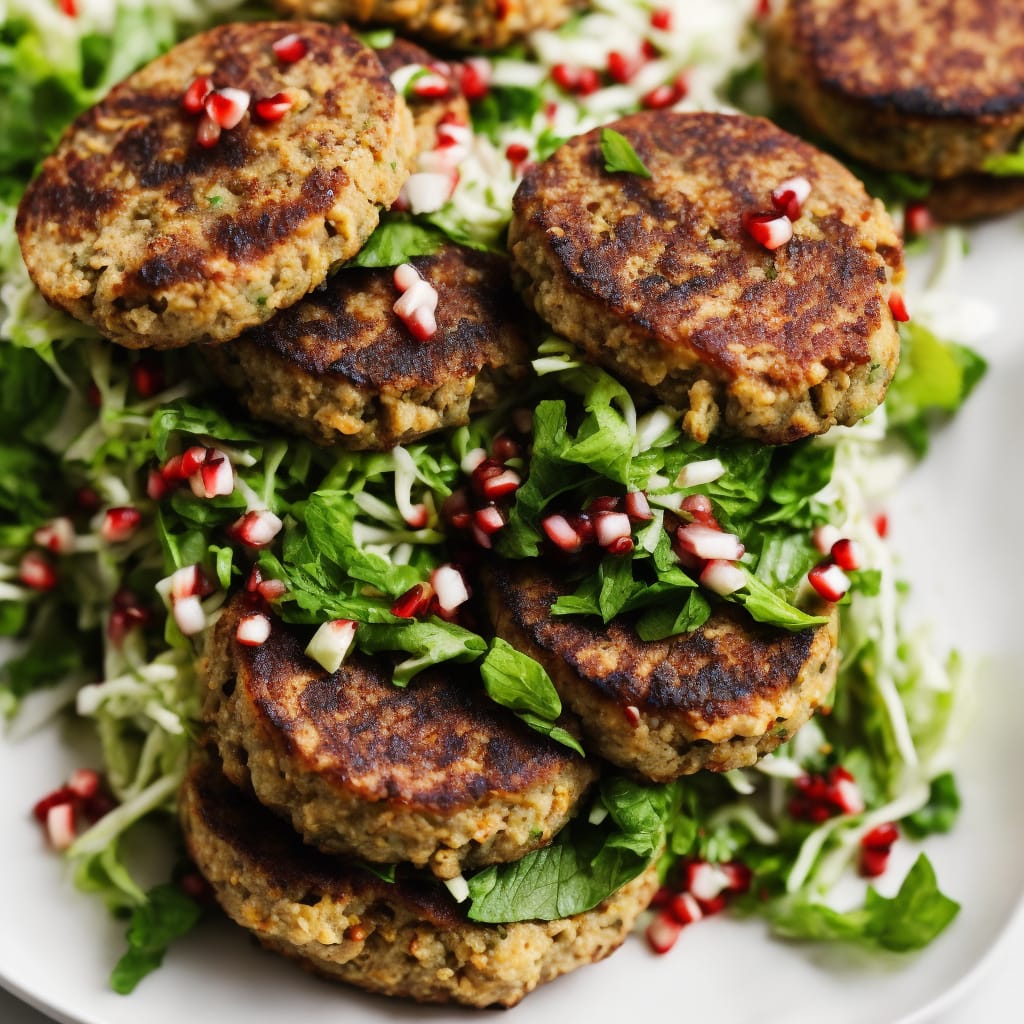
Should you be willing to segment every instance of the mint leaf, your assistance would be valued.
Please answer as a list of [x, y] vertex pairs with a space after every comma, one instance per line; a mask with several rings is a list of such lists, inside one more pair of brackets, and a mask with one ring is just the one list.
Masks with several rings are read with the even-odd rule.
[[933, 833], [948, 833], [953, 828], [959, 813], [961, 802], [954, 776], [949, 771], [938, 776], [931, 781], [929, 800], [923, 808], [902, 819], [900, 823], [909, 837], [919, 839]]
[[1000, 177], [1024, 176], [1024, 145], [1021, 145], [1016, 151], [1007, 153], [990, 156], [982, 163], [982, 168], [986, 173]]
[[639, 157], [628, 139], [616, 130], [609, 128], [601, 129], [600, 140], [601, 151], [604, 161], [604, 169], [611, 173], [630, 173], [649, 180], [653, 176]]
[[417, 256], [429, 256], [435, 254], [445, 242], [445, 235], [436, 228], [418, 223], [406, 215], [390, 214], [385, 216], [363, 247], [345, 266], [350, 267], [373, 268], [395, 267]]

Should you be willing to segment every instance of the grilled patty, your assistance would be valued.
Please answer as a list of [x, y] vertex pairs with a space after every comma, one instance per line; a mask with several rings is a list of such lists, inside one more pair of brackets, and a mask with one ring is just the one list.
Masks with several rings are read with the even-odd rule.
[[548, 843], [568, 819], [598, 773], [594, 764], [530, 730], [485, 697], [478, 680], [449, 664], [420, 674], [405, 689], [393, 685], [391, 661], [355, 654], [333, 675], [306, 657], [301, 633], [276, 622], [268, 641], [254, 648], [238, 643], [235, 632], [246, 603], [236, 597], [216, 626], [198, 670], [205, 690], [204, 717], [231, 781], [251, 787], [260, 801], [289, 820], [307, 841], [327, 851], [378, 862], [410, 861], [448, 879], [466, 868], [511, 860]]
[[564, 22], [573, 10], [583, 6], [578, 0], [274, 0], [274, 7], [289, 16], [389, 25], [403, 32], [435, 42], [462, 49], [496, 49], [505, 47], [534, 29], [555, 27]]
[[[624, 118], [610, 126], [625, 136], [652, 176], [606, 171], [601, 128], [573, 139], [526, 174], [516, 194], [509, 239], [519, 284], [529, 304], [555, 329], [627, 381], [686, 411], [683, 428], [702, 442], [716, 429], [773, 444], [790, 442], [863, 417], [881, 402], [898, 360], [898, 334], [887, 303], [891, 280], [902, 275], [902, 250], [896, 230], [880, 203], [838, 162], [760, 118], [702, 113], [645, 112]], [[805, 176], [812, 188], [789, 242], [772, 252], [752, 237], [742, 224], [744, 215], [771, 208], [771, 191], [793, 176]]]
[[[380, 209], [393, 203], [410, 170], [415, 146], [411, 118], [376, 55], [344, 28], [315, 23], [252, 23], [223, 25], [182, 43], [114, 88], [105, 99], [74, 122], [23, 197], [16, 227], [29, 273], [47, 300], [125, 346], [166, 348], [227, 340], [287, 307], [323, 281], [330, 269], [355, 254], [377, 224]], [[245, 90], [252, 101], [240, 123], [207, 149], [196, 140], [200, 117], [184, 110], [183, 97], [196, 76], [209, 75], [215, 87]], [[261, 121], [254, 104], [283, 92], [294, 104], [279, 121]], [[272, 43], [294, 32], [305, 42], [306, 54], [290, 63], [277, 58]]]
[[553, 569], [535, 560], [489, 564], [484, 573], [486, 599], [495, 633], [545, 666], [564, 703], [579, 718], [585, 746], [613, 763], [661, 783], [704, 769], [722, 771], [748, 766], [790, 737], [811, 715], [833, 686], [838, 665], [837, 640], [838, 615], [833, 611], [828, 624], [795, 633], [758, 624], [736, 605], [720, 604], [701, 628], [661, 641], [643, 642], [625, 617], [604, 626], [592, 618], [553, 616], [550, 609], [556, 599], [573, 591]]
[[465, 424], [471, 414], [494, 407], [529, 371], [529, 349], [523, 321], [525, 313], [509, 281], [508, 262], [504, 258], [446, 243], [434, 256], [412, 257], [409, 261], [438, 292], [437, 333], [423, 343], [415, 339], [392, 308], [398, 296], [391, 269], [344, 269], [335, 274], [325, 287], [229, 344], [205, 351], [206, 358], [254, 415], [323, 444], [337, 443], [350, 448], [385, 450], [443, 428]]
[[285, 955], [320, 974], [376, 992], [433, 1003], [454, 1002], [475, 1006], [513, 1006], [540, 984], [609, 955], [621, 944], [658, 885], [654, 865], [591, 911], [555, 921], [488, 925], [470, 922], [442, 885], [400, 877], [394, 884], [302, 844], [289, 828], [246, 794], [230, 785], [212, 758], [195, 758], [181, 791], [180, 809], [189, 852], [229, 917], [252, 932], [266, 948]]
[[788, 0], [771, 27], [768, 51], [769, 80], [778, 99], [797, 110], [814, 130], [855, 156], [885, 169], [943, 179], [981, 170], [987, 157], [1017, 150], [1024, 135], [1024, 6], [1016, 0], [908, 0], [896, 9], [887, 0]]

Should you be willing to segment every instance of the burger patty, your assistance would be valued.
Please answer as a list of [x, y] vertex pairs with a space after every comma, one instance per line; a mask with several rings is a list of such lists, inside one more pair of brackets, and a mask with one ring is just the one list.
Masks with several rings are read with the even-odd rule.
[[204, 717], [230, 780], [252, 788], [260, 802], [288, 819], [307, 841], [326, 851], [382, 862], [410, 861], [448, 879], [466, 868], [513, 860], [549, 842], [569, 818], [597, 775], [596, 766], [526, 727], [486, 697], [477, 678], [450, 665], [420, 673], [405, 689], [392, 684], [392, 662], [355, 653], [339, 671], [330, 674], [303, 654], [305, 643], [298, 631], [275, 621], [269, 640], [255, 648], [237, 642], [237, 623], [248, 607], [236, 597], [219, 620], [197, 669], [205, 694]]
[[[703, 113], [647, 112], [628, 116], [610, 126], [626, 138], [651, 175], [606, 171], [601, 128], [574, 138], [526, 174], [516, 194], [509, 238], [519, 285], [529, 304], [556, 330], [627, 381], [686, 411], [683, 428], [702, 442], [716, 429], [773, 444], [785, 443], [863, 418], [881, 402], [898, 361], [898, 333], [887, 303], [891, 282], [902, 275], [901, 240], [880, 202], [869, 198], [860, 182], [836, 161], [760, 118]], [[793, 177], [805, 177], [812, 187], [787, 243], [770, 252], [744, 228], [744, 216], [771, 208], [772, 190]]]
[[[75, 120], [22, 199], [16, 227], [28, 271], [46, 299], [125, 346], [165, 348], [227, 340], [287, 307], [323, 281], [330, 269], [355, 254], [377, 224], [380, 209], [393, 203], [410, 171], [414, 147], [411, 116], [376, 56], [345, 28], [315, 23], [251, 23], [222, 25], [182, 43], [114, 88], [104, 100]], [[251, 102], [240, 122], [207, 149], [196, 138], [203, 115], [188, 113], [182, 102], [191, 82], [207, 74], [215, 87], [243, 90]], [[282, 93], [294, 103], [278, 121], [261, 119], [256, 102]], [[301, 38], [305, 54], [292, 62], [279, 59], [272, 44], [293, 32]]]
[[909, 0], [896, 10], [884, 0], [788, 0], [770, 28], [767, 56], [770, 82], [777, 99], [799, 112], [812, 128], [854, 156], [885, 169], [943, 179], [982, 170], [987, 158], [1017, 150], [1024, 135], [1024, 6], [1016, 0]]
[[541, 983], [607, 956], [621, 944], [658, 885], [655, 865], [590, 911], [559, 920], [492, 925], [472, 923], [441, 885], [401, 877], [393, 883], [302, 844], [286, 825], [247, 795], [233, 788], [209, 756], [194, 759], [181, 791], [180, 808], [189, 852], [229, 918], [252, 932], [266, 948], [290, 957], [315, 972], [375, 992], [432, 1003], [455, 1002], [477, 1007], [514, 1005]]
[[617, 619], [606, 625], [590, 619], [551, 615], [551, 604], [573, 591], [551, 568], [534, 559], [520, 562], [494, 562], [483, 571], [486, 599], [495, 633], [545, 666], [564, 704], [579, 718], [585, 746], [613, 763], [661, 783], [704, 769], [723, 771], [748, 766], [789, 738], [808, 719], [830, 691], [836, 679], [838, 615], [833, 609], [828, 624], [794, 633], [755, 623], [739, 606], [719, 604], [703, 627], [660, 641], [644, 642], [627, 619]]
[[572, 11], [584, 5], [577, 0], [274, 0], [274, 7], [289, 16], [390, 25], [403, 32], [461, 49], [498, 49], [507, 46], [535, 29], [556, 27], [567, 19]]
[[408, 260], [437, 291], [437, 332], [425, 342], [417, 341], [392, 309], [398, 296], [391, 269], [344, 269], [333, 276], [324, 287], [233, 342], [205, 351], [208, 361], [254, 415], [323, 444], [337, 443], [353, 449], [388, 449], [440, 429], [465, 424], [473, 413], [494, 407], [530, 370], [523, 309], [510, 285], [507, 259], [445, 242], [436, 254]]

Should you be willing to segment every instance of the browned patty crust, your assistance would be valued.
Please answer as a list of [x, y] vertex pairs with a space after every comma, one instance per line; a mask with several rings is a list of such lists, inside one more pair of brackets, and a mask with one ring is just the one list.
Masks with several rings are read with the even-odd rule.
[[278, 621], [266, 643], [251, 648], [238, 643], [234, 633], [245, 603], [237, 597], [217, 624], [198, 671], [205, 690], [205, 717], [229, 778], [238, 785], [250, 785], [261, 802], [288, 819], [307, 841], [328, 851], [379, 862], [407, 861], [430, 868], [441, 877], [454, 877], [463, 869], [514, 859], [549, 842], [568, 819], [597, 774], [595, 765], [527, 728], [485, 696], [478, 680], [448, 665], [421, 673], [405, 689], [393, 685], [390, 661], [354, 654], [338, 672], [330, 674], [303, 654], [305, 640]]
[[939, 221], [950, 223], [962, 223], [1010, 214], [1024, 208], [1024, 176], [995, 177], [989, 174], [967, 174], [934, 182], [925, 202], [929, 210]]
[[703, 627], [662, 641], [642, 642], [626, 618], [602, 626], [595, 618], [551, 616], [551, 604], [573, 590], [540, 562], [530, 561], [491, 564], [485, 571], [486, 597], [495, 633], [545, 666], [566, 706], [579, 717], [585, 746], [613, 763], [661, 783], [703, 769], [722, 771], [748, 766], [790, 737], [811, 715], [833, 686], [838, 665], [837, 640], [838, 616], [833, 610], [828, 624], [794, 633], [758, 624], [736, 605], [719, 604]]
[[398, 295], [391, 269], [343, 269], [304, 300], [231, 343], [207, 350], [207, 358], [225, 381], [234, 388], [253, 415], [324, 444], [336, 443], [356, 449], [387, 449], [439, 429], [467, 423], [470, 414], [494, 407], [513, 385], [528, 375], [530, 352], [521, 304], [511, 286], [507, 259], [446, 243], [435, 255], [411, 258], [409, 262], [438, 290], [437, 333], [425, 342], [417, 341], [392, 309]]
[[909, 0], [897, 9], [886, 0], [788, 0], [770, 30], [768, 52], [769, 79], [779, 100], [797, 110], [816, 131], [857, 157], [887, 169], [943, 179], [981, 169], [987, 157], [1017, 150], [1024, 133], [1024, 6], [1017, 0]]
[[[516, 194], [508, 240], [525, 297], [546, 321], [594, 360], [687, 412], [683, 426], [702, 441], [717, 428], [772, 444], [787, 443], [863, 417], [881, 402], [898, 360], [898, 333], [887, 302], [891, 279], [902, 274], [902, 250], [896, 230], [881, 204], [838, 162], [762, 119], [706, 113], [647, 112], [628, 116], [611, 126], [627, 138], [652, 176], [605, 171], [600, 128], [571, 140], [525, 176]], [[771, 190], [794, 176], [806, 177], [812, 187], [790, 241], [771, 253], [743, 227], [743, 215], [770, 208]]]
[[[223, 25], [184, 42], [114, 88], [105, 99], [74, 122], [23, 197], [17, 220], [18, 236], [30, 275], [48, 300], [126, 346], [166, 348], [228, 339], [288, 306], [323, 281], [330, 269], [355, 254], [377, 224], [380, 209], [393, 203], [412, 165], [414, 139], [410, 115], [376, 56], [345, 28], [315, 23], [252, 23]], [[239, 124], [206, 149], [195, 140], [200, 118], [185, 111], [182, 100], [191, 82], [208, 74], [216, 87], [246, 90], [253, 101]], [[263, 122], [253, 109], [257, 100], [284, 92], [295, 102], [279, 121]], [[278, 59], [271, 44], [296, 32], [308, 48], [304, 56], [290, 63]]]
[[[411, 90], [405, 98], [413, 117], [416, 131], [418, 151], [433, 150], [438, 144], [437, 127], [447, 118], [459, 124], [469, 124], [470, 118], [469, 105], [454, 80], [447, 76], [451, 82], [450, 93], [439, 97], [422, 97]], [[396, 37], [391, 44], [375, 51], [389, 77], [402, 68], [412, 65], [430, 66], [438, 62], [434, 56], [413, 42]]]
[[211, 760], [200, 756], [193, 762], [181, 792], [180, 808], [189, 851], [228, 916], [253, 933], [265, 947], [292, 958], [320, 974], [376, 992], [432, 1003], [455, 1002], [475, 1006], [512, 1006], [540, 984], [609, 955], [622, 943], [641, 911], [647, 906], [658, 884], [655, 865], [592, 910], [566, 919], [497, 925], [473, 924], [441, 885], [402, 877], [393, 884], [302, 844], [290, 829], [248, 796], [233, 788]]
[[579, 0], [274, 0], [274, 7], [289, 16], [389, 25], [408, 34], [461, 49], [496, 49], [504, 47], [536, 29], [557, 27], [575, 10], [585, 5]]

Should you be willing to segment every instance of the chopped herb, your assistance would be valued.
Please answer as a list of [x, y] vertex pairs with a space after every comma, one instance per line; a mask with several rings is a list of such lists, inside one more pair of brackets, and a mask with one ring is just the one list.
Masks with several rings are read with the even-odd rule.
[[648, 179], [652, 177], [651, 173], [639, 157], [630, 142], [620, 133], [608, 127], [601, 130], [600, 142], [605, 170], [611, 173], [629, 173]]

